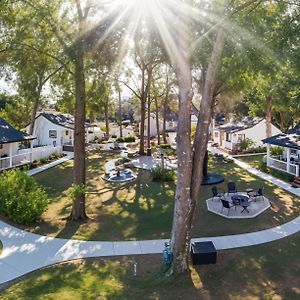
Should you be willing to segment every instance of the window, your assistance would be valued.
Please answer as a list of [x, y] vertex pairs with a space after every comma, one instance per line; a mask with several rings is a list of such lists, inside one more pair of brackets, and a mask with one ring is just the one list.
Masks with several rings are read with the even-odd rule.
[[230, 133], [226, 133], [226, 140], [227, 142], [231, 142], [231, 140]]
[[218, 132], [215, 132], [215, 137], [218, 138]]
[[69, 135], [69, 131], [67, 130], [66, 129], [65, 135], [68, 136]]
[[295, 149], [290, 149], [290, 154], [294, 156], [297, 156], [297, 150]]
[[0, 145], [0, 149], [3, 149], [3, 145], [1, 143]]
[[245, 134], [238, 134], [238, 141], [241, 141], [245, 139]]
[[57, 138], [57, 131], [55, 130], [49, 130], [49, 138]]

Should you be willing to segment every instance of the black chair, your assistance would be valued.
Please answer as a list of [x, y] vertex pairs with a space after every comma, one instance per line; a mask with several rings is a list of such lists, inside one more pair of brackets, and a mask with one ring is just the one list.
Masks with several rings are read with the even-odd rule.
[[227, 186], [228, 190], [227, 193], [230, 194], [232, 194], [230, 193], [236, 194], [237, 192], [236, 186], [234, 182], [228, 182]]
[[222, 208], [221, 212], [222, 212], [224, 207], [227, 209], [228, 209], [227, 215], [229, 215], [229, 212], [231, 208], [232, 207], [234, 206], [230, 204], [227, 200], [221, 199], [222, 204]]
[[265, 188], [261, 187], [260, 187], [257, 192], [255, 192], [252, 196], [254, 199], [256, 203], [257, 196], [258, 197], [262, 197], [262, 198], [264, 201], [263, 190]]
[[212, 201], [215, 199], [213, 198], [216, 198], [221, 199], [224, 194], [223, 192], [219, 192], [217, 187], [215, 186], [213, 186], [211, 190], [212, 190], [212, 196], [213, 194]]

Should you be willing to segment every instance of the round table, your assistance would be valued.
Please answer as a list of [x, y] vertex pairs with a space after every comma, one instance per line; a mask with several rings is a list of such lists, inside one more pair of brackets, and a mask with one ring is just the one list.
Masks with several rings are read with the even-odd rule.
[[249, 196], [237, 194], [236, 194], [231, 197], [232, 201], [238, 201], [240, 206], [244, 207], [243, 208], [243, 211], [242, 209], [241, 213], [245, 211], [249, 213], [249, 210], [247, 209], [250, 204], [249, 200]]

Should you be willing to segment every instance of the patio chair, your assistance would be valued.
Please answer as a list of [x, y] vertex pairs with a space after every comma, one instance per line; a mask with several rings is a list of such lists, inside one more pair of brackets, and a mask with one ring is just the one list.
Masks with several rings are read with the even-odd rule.
[[214, 199], [215, 198], [221, 199], [224, 195], [225, 194], [221, 191], [222, 192], [219, 192], [217, 187], [215, 186], [214, 186], [211, 188], [213, 197], [212, 198], [212, 202]]
[[256, 202], [257, 197], [261, 197], [264, 201], [263, 190], [265, 188], [261, 187], [260, 187], [257, 192], [256, 192], [252, 195], [252, 199], [253, 197], [255, 202]]
[[236, 186], [234, 182], [228, 182], [227, 187], [228, 189], [227, 194], [232, 194], [230, 193], [236, 194], [237, 192]]
[[229, 213], [230, 209], [235, 205], [231, 205], [229, 202], [229, 201], [222, 199], [221, 198], [222, 206], [221, 214], [223, 210], [225, 207], [228, 211], [227, 210], [227, 215], [229, 215]]

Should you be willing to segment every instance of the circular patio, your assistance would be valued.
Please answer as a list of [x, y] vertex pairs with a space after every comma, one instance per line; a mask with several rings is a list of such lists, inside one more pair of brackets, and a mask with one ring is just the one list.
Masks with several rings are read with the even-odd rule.
[[[237, 192], [239, 193], [231, 194], [226, 193], [221, 197], [216, 197], [206, 200], [207, 206], [208, 211], [228, 219], [241, 219], [254, 218], [261, 214], [269, 208], [270, 208], [270, 203], [268, 199], [264, 196], [254, 197], [248, 196], [246, 192]], [[238, 198], [245, 199], [245, 201], [235, 201], [231, 198], [236, 196]], [[230, 208], [226, 207], [228, 202]]]

